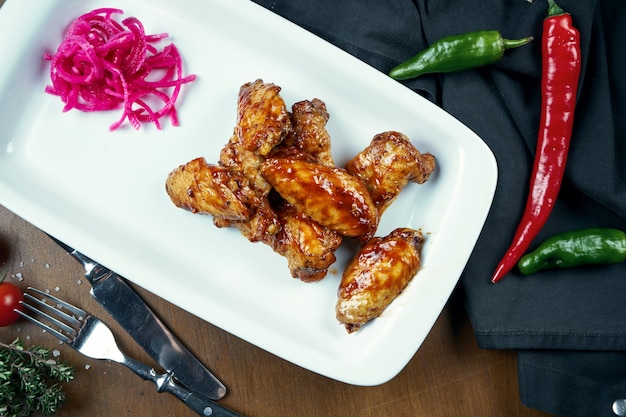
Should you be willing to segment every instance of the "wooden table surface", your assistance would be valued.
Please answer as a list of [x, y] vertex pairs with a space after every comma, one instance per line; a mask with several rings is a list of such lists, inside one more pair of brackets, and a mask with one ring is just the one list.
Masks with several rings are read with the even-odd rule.
[[[229, 392], [220, 403], [247, 416], [296, 416], [300, 417], [343, 416], [375, 417], [380, 416], [406, 417], [423, 416], [539, 417], [549, 415], [523, 406], [519, 398], [515, 352], [484, 350], [477, 347], [470, 323], [458, 297], [454, 294], [422, 346], [399, 375], [383, 385], [371, 387], [352, 386], [326, 378], [285, 361], [202, 320], [140, 288], [135, 287], [139, 293], [189, 349], [227, 385]], [[118, 416], [149, 417], [169, 415], [181, 417], [196, 415], [172, 395], [157, 393], [154, 385], [137, 377], [119, 364], [85, 358], [24, 320], [0, 329], [0, 341], [7, 344], [19, 336], [29, 344], [41, 344], [60, 351], [62, 359], [68, 360], [76, 369], [76, 378], [63, 386], [69, 400], [56, 415], [79, 417], [105, 417]], [[30, 286], [46, 290], [99, 316], [115, 330], [119, 341], [130, 356], [156, 366], [134, 342], [89, 295], [90, 285], [82, 279], [83, 271], [79, 264], [37, 228], [0, 206], [0, 270], [9, 269], [8, 280], [25, 289]]]

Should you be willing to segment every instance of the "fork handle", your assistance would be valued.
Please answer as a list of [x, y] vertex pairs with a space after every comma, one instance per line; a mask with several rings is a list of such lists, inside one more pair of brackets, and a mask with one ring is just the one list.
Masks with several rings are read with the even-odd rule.
[[199, 393], [193, 392], [175, 382], [171, 372], [159, 375], [153, 370], [152, 371], [162, 383], [157, 382], [157, 386], [160, 392], [162, 391], [171, 393], [186, 404], [190, 408], [201, 416], [222, 417], [243, 417], [242, 415], [220, 405], [216, 402]]
[[[179, 396], [179, 395], [173, 392], [172, 393], [180, 399], [190, 408], [202, 416], [221, 417], [243, 417], [242, 415], [220, 405], [216, 402], [207, 398], [200, 394], [183, 389], [187, 392]], [[175, 384], [179, 389], [183, 388], [176, 384]]]
[[152, 381], [156, 384], [158, 392], [167, 392], [175, 396], [184, 403], [191, 409], [201, 416], [209, 417], [243, 417], [242, 415], [235, 412], [200, 394], [191, 391], [175, 382], [173, 378], [173, 373], [169, 372], [162, 374], [157, 373], [154, 369], [140, 362], [126, 356], [123, 364], [137, 375], [146, 380]]

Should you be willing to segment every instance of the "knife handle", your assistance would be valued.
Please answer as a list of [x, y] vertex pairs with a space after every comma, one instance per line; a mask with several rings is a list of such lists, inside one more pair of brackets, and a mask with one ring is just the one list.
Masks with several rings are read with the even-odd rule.
[[122, 363], [143, 379], [151, 381], [156, 384], [158, 392], [167, 392], [173, 395], [183, 402], [191, 409], [201, 416], [208, 417], [245, 417], [237, 413], [200, 394], [191, 391], [175, 382], [173, 373], [169, 372], [161, 374], [157, 373], [154, 369], [132, 358], [125, 357]]
[[214, 401], [207, 398], [200, 394], [189, 392], [185, 399], [180, 398], [187, 406], [202, 416], [221, 417], [243, 417], [242, 415], [220, 405]]
[[171, 372], [159, 375], [153, 369], [152, 373], [156, 376], [156, 380], [154, 381], [157, 385], [159, 392], [167, 392], [175, 396], [186, 404], [191, 409], [201, 416], [209, 417], [243, 417], [242, 415], [235, 412], [220, 405], [216, 402], [199, 393], [193, 392], [175, 382]]

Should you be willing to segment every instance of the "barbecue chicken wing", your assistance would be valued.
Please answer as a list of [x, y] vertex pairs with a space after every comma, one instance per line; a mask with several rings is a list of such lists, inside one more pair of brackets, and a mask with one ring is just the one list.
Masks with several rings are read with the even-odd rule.
[[319, 281], [327, 275], [329, 267], [335, 262], [336, 258], [334, 253], [342, 242], [341, 235], [320, 224], [299, 211], [295, 207], [283, 200], [275, 209], [280, 222], [281, 228], [272, 241], [273, 250], [287, 258], [288, 266], [292, 276], [306, 282]]
[[219, 227], [235, 226], [251, 241], [265, 241], [280, 230], [279, 221], [269, 204], [267, 197], [271, 188], [259, 172], [260, 165], [265, 157], [292, 129], [288, 111], [280, 93], [280, 87], [258, 80], [242, 85], [239, 91], [237, 109], [237, 123], [232, 136], [220, 153], [219, 166], [209, 164], [202, 158], [195, 159], [171, 172], [166, 181], [166, 191], [176, 206], [198, 213], [211, 214], [215, 225]]
[[221, 150], [219, 164], [226, 167], [243, 172], [258, 192], [266, 196], [271, 188], [259, 173], [259, 168], [266, 155], [284, 139], [292, 130], [291, 120], [284, 101], [280, 95], [280, 87], [270, 83], [264, 83], [261, 79], [254, 82], [242, 85], [239, 92], [238, 100], [237, 123], [233, 134], [228, 142]]
[[[274, 209], [278, 217], [281, 228], [272, 241], [273, 250], [286, 258], [292, 276], [306, 282], [318, 281], [326, 276], [329, 268], [335, 261], [335, 252], [342, 241], [342, 236], [336, 232], [314, 220], [294, 207], [276, 193]], [[333, 167], [334, 163], [331, 155], [330, 138], [325, 126], [329, 118], [324, 102], [316, 98], [311, 100], [303, 100], [293, 104], [290, 117], [293, 129], [269, 154], [269, 158], [283, 158], [303, 160]]]
[[348, 173], [361, 179], [366, 186], [378, 210], [380, 216], [396, 198], [404, 187], [411, 181], [421, 184], [428, 180], [435, 167], [435, 157], [428, 153], [421, 154], [414, 146], [406, 135], [393, 131], [376, 134], [370, 144], [346, 164], [346, 169]]
[[264, 177], [281, 196], [300, 211], [321, 224], [345, 236], [371, 236], [378, 224], [378, 216], [376, 208], [368, 192], [360, 181], [340, 168], [336, 168], [296, 159], [270, 158], [261, 165], [261, 172]]
[[251, 191], [256, 194], [255, 203], [251, 217], [246, 221], [233, 221], [224, 217], [214, 217], [214, 223], [219, 227], [236, 226], [251, 241], [266, 241], [279, 230], [279, 222], [267, 199], [271, 187], [260, 174], [259, 169], [267, 154], [285, 138], [292, 130], [290, 118], [284, 101], [280, 95], [280, 87], [270, 83], [265, 83], [260, 79], [251, 83], [247, 83], [241, 86], [239, 91], [237, 109], [237, 121], [233, 134], [228, 142], [220, 152], [219, 164], [231, 170], [240, 172], [248, 179]]
[[330, 136], [325, 127], [329, 117], [325, 103], [316, 98], [310, 101], [306, 100], [300, 101], [292, 105], [291, 120], [293, 130], [270, 154], [271, 157], [278, 157], [307, 160], [331, 167], [335, 166], [331, 153], [331, 141]]
[[353, 332], [369, 321], [379, 316], [383, 311], [404, 289], [420, 267], [420, 254], [423, 243], [423, 234], [419, 231], [407, 228], [398, 228], [385, 237], [375, 237], [369, 240], [345, 269], [338, 290], [338, 300], [336, 306], [336, 316], [339, 322], [343, 324], [349, 333]]
[[169, 174], [166, 180], [166, 190], [172, 201], [176, 206], [200, 214], [206, 214], [234, 221], [243, 221], [251, 219], [252, 207], [257, 197], [255, 193], [250, 189], [248, 180], [242, 173], [208, 163], [204, 158], [200, 157], [178, 167]]
[[280, 87], [270, 83], [264, 83], [261, 79], [242, 85], [239, 90], [237, 121], [234, 131], [237, 143], [241, 148], [262, 156], [267, 155], [275, 146], [279, 144], [292, 129], [290, 118], [284, 101], [280, 94]]
[[267, 202], [267, 198], [260, 196], [242, 172], [207, 163], [204, 158], [197, 158], [174, 169], [168, 176], [166, 180], [166, 190], [172, 202], [178, 207], [200, 214], [208, 214], [212, 216], [214, 224], [218, 227], [236, 226], [250, 241], [266, 240], [279, 230], [279, 221]]

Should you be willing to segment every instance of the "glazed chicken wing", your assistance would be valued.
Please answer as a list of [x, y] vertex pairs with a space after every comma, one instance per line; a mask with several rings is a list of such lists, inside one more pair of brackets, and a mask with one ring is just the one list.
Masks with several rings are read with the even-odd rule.
[[262, 156], [267, 155], [275, 146], [279, 144], [292, 129], [288, 111], [284, 101], [280, 94], [280, 87], [270, 83], [265, 83], [259, 79], [254, 82], [242, 85], [239, 90], [237, 121], [235, 130], [236, 143], [246, 150]]
[[285, 138], [292, 130], [290, 118], [284, 101], [280, 94], [280, 87], [270, 83], [265, 83], [259, 79], [253, 82], [244, 84], [240, 87], [237, 105], [237, 121], [233, 134], [228, 142], [220, 152], [219, 164], [231, 170], [240, 172], [248, 179], [251, 189], [256, 195], [256, 202], [253, 214], [248, 222], [232, 222], [224, 217], [215, 217], [214, 222], [218, 227], [237, 226], [250, 241], [266, 241], [279, 230], [278, 220], [267, 199], [271, 187], [260, 174], [260, 166], [267, 154]]
[[292, 129], [288, 111], [280, 93], [280, 87], [257, 80], [241, 86], [238, 97], [237, 123], [232, 136], [220, 153], [219, 167], [209, 165], [202, 159], [194, 160], [174, 170], [169, 176], [166, 182], [166, 189], [172, 200], [176, 205], [195, 212], [213, 215], [214, 224], [219, 227], [236, 226], [251, 241], [266, 241], [279, 230], [279, 222], [267, 199], [271, 187], [259, 173], [260, 165], [266, 156]]
[[339, 322], [343, 324], [349, 333], [353, 332], [369, 321], [379, 316], [388, 305], [403, 291], [420, 267], [420, 254], [423, 243], [423, 234], [419, 231], [407, 228], [398, 228], [385, 237], [374, 237], [365, 244], [357, 255], [349, 264], [344, 271], [338, 291], [338, 300], [336, 306], [336, 316]]
[[428, 180], [435, 167], [435, 157], [428, 153], [421, 154], [414, 146], [406, 135], [393, 131], [378, 134], [374, 137], [368, 147], [358, 154], [345, 165], [348, 173], [361, 179], [366, 186], [379, 212], [379, 217], [396, 198], [404, 187], [411, 181], [422, 184]]
[[264, 177], [281, 196], [300, 211], [321, 224], [345, 236], [369, 236], [374, 232], [378, 222], [378, 216], [376, 208], [368, 192], [362, 183], [344, 170], [301, 160], [277, 158], [269, 158], [261, 165], [261, 172]]
[[166, 180], [166, 190], [172, 201], [176, 206], [200, 214], [206, 214], [234, 221], [244, 221], [250, 219], [252, 213], [251, 206], [256, 198], [249, 186], [248, 181], [241, 172], [233, 171], [223, 167], [207, 163], [205, 158], [200, 157], [176, 168], [169, 174]]
[[279, 223], [275, 214], [270, 208], [266, 198], [259, 195], [242, 172], [207, 163], [204, 158], [197, 158], [174, 169], [168, 176], [166, 180], [166, 190], [171, 200], [176, 206], [190, 211], [194, 213], [212, 215], [214, 224], [218, 227], [225, 227], [232, 226], [236, 227], [251, 241], [266, 240], [279, 230]]
[[[335, 261], [335, 252], [342, 241], [342, 236], [336, 232], [314, 220], [278, 196], [274, 209], [280, 223], [280, 230], [271, 242], [274, 250], [286, 258], [292, 276], [306, 282], [318, 281], [326, 276], [329, 268]], [[283, 158], [303, 160], [334, 167], [330, 146], [330, 136], [326, 130], [325, 125], [329, 118], [324, 102], [316, 98], [310, 101], [305, 100], [294, 103], [290, 117], [293, 129], [269, 154], [268, 158]]]
[[274, 237], [272, 246], [274, 251], [284, 256], [288, 262], [288, 266], [292, 276], [306, 282], [319, 281], [327, 275], [329, 267], [335, 262], [336, 258], [334, 253], [342, 242], [341, 235], [320, 224], [299, 211], [294, 206], [282, 200], [275, 210], [280, 221], [281, 229]]
[[335, 166], [331, 153], [331, 143], [330, 136], [325, 127], [329, 117], [325, 103], [316, 98], [310, 101], [305, 100], [294, 103], [292, 107], [291, 118], [293, 129], [291, 133], [286, 136], [282, 143], [275, 148], [270, 155], [272, 157], [283, 157], [295, 159], [304, 159], [324, 165], [329, 166]]
[[271, 188], [259, 173], [259, 168], [265, 156], [287, 136], [292, 130], [290, 118], [284, 101], [280, 95], [280, 87], [270, 83], [264, 83], [261, 79], [242, 85], [239, 92], [238, 100], [237, 123], [233, 134], [228, 142], [221, 151], [219, 163], [223, 166], [243, 172], [247, 178], [251, 180], [254, 187], [260, 193], [266, 196]]

